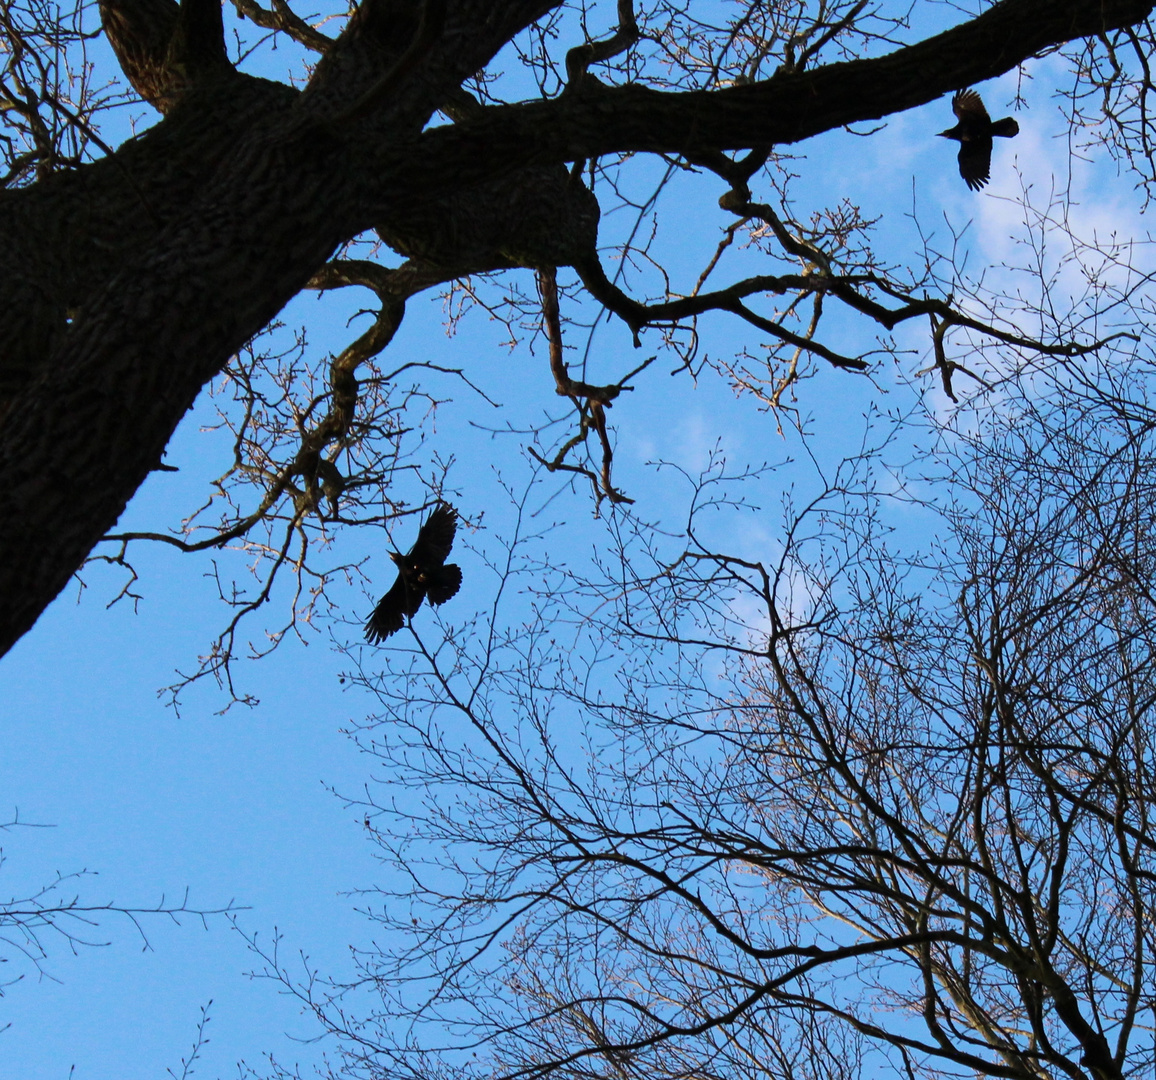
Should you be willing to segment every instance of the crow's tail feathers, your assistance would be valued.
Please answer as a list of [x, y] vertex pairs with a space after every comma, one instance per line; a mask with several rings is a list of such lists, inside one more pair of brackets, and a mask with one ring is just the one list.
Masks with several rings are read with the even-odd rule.
[[455, 564], [449, 564], [439, 568], [429, 576], [427, 583], [426, 596], [429, 603], [435, 606], [444, 603], [456, 594], [460, 587], [462, 579], [462, 573], [460, 567]]

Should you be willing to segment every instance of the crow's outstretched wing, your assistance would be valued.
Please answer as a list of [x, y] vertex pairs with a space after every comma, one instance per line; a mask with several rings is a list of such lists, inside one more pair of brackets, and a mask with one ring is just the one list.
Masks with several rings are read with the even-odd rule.
[[970, 190], [977, 191], [983, 188], [989, 181], [992, 150], [992, 139], [988, 137], [961, 142], [958, 157], [959, 171]]
[[439, 566], [444, 563], [451, 551], [456, 531], [457, 517], [456, 508], [444, 503], [436, 507], [419, 531], [418, 539], [407, 557], [407, 562], [428, 566]]
[[952, 104], [953, 111], [958, 120], [966, 124], [970, 124], [978, 122], [989, 123], [990, 118], [979, 94], [974, 89], [966, 89], [956, 93], [953, 97]]
[[365, 631], [366, 640], [375, 645], [402, 628], [406, 617], [415, 614], [421, 602], [422, 596], [414, 594], [407, 586], [404, 576], [400, 572], [394, 584], [381, 599], [366, 624]]
[[953, 111], [959, 122], [956, 129], [959, 133], [960, 145], [958, 160], [960, 174], [971, 190], [978, 191], [989, 181], [992, 149], [991, 126], [990, 118], [979, 94], [970, 88], [955, 93], [952, 102]]

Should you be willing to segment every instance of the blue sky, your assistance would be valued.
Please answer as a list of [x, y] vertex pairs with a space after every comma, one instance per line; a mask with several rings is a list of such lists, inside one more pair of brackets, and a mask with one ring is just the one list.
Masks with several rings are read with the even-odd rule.
[[[358, 813], [333, 792], [357, 797], [370, 770], [342, 730], [375, 708], [372, 699], [340, 678], [352, 663], [337, 647], [356, 643], [373, 598], [354, 584], [339, 591], [342, 621], [313, 630], [237, 673], [260, 706], [224, 710], [228, 699], [212, 685], [193, 686], [176, 712], [156, 693], [192, 664], [223, 623], [205, 561], [158, 549], [140, 554], [142, 603], [105, 608], [120, 580], [106, 567], [85, 571], [85, 590], [70, 586], [0, 666], [0, 696], [5, 752], [0, 761], [0, 801], [25, 821], [53, 826], [0, 833], [4, 856], [0, 892], [21, 897], [61, 873], [99, 872], [64, 888], [89, 902], [148, 907], [189, 895], [190, 907], [238, 906], [237, 925], [265, 941], [282, 933], [282, 958], [303, 952], [322, 970], [342, 970], [351, 943], [366, 943], [373, 933], [346, 892], [383, 879]], [[46, 934], [48, 979], [21, 965], [22, 980], [0, 998], [0, 1079], [134, 1080], [177, 1072], [194, 1039], [201, 1008], [213, 1001], [198, 1076], [233, 1076], [241, 1058], [258, 1068], [266, 1051], [283, 1063], [317, 1063], [326, 1046], [293, 1041], [316, 1033], [295, 1002], [245, 975], [254, 962], [240, 937], [220, 915], [209, 920], [142, 918], [149, 949], [126, 921], [107, 916], [90, 934], [109, 945], [75, 952]], [[954, 169], [954, 145], [932, 136], [951, 122], [947, 100], [895, 118], [867, 139], [836, 132], [805, 145], [806, 197], [815, 207], [844, 195], [862, 201], [865, 214], [882, 213], [889, 248], [902, 254], [912, 246], [911, 210], [940, 235], [973, 219], [974, 258], [994, 265], [1017, 258], [1019, 168], [1039, 199], [1067, 160], [1047, 78], [1031, 86], [1018, 140], [997, 145], [991, 187], [980, 196], [967, 191]], [[493, 436], [475, 425], [507, 422], [520, 429], [558, 407], [542, 351], [505, 350], [500, 328], [475, 311], [452, 338], [443, 330], [440, 300], [414, 300], [393, 351], [459, 365], [505, 409], [497, 416], [459, 388], [437, 418], [437, 443], [457, 455], [449, 480], [462, 514], [485, 525], [460, 543], [467, 586], [443, 614], [457, 621], [485, 608], [492, 584], [468, 546], [489, 544], [510, 522], [502, 484], [521, 490], [532, 475], [518, 435]], [[648, 463], [670, 459], [695, 472], [719, 443], [733, 461], [777, 461], [800, 452], [796, 439], [708, 373], [695, 384], [662, 356], [611, 411], [617, 434], [616, 478], [643, 516], [676, 525], [686, 491]], [[920, 358], [907, 355], [899, 372], [880, 368], [875, 381], [820, 369], [798, 391], [818, 453], [834, 459], [855, 445], [871, 407], [904, 409], [922, 392], [942, 408], [938, 386], [929, 378], [908, 389]], [[175, 437], [167, 458], [182, 472], [154, 476], [126, 514], [136, 524], [172, 524], [188, 511], [223, 459], [223, 439], [200, 431], [213, 415], [204, 398]], [[659, 244], [672, 265], [691, 281], [725, 218], [715, 206], [717, 183], [682, 180], [663, 195]], [[1130, 229], [1136, 213], [1131, 181], [1104, 168], [1080, 180], [1082, 227]], [[587, 489], [548, 479], [540, 491], [561, 491], [546, 510], [578, 561], [600, 541]], [[601, 324], [594, 340], [592, 380], [616, 377], [659, 348], [653, 333], [636, 354], [621, 323]], [[763, 510], [719, 526], [753, 553], [775, 543], [779, 489], [771, 483], [749, 495]], [[370, 559], [365, 568], [377, 593], [391, 581], [385, 535], [365, 530], [340, 542], [349, 557]], [[759, 334], [729, 318], [703, 319], [703, 347], [715, 356], [759, 346]], [[314, 299], [305, 297], [289, 315], [310, 319], [313, 349], [335, 348], [345, 340], [342, 318], [319, 324]], [[1002, 115], [1015, 89], [1015, 75], [981, 88], [994, 115]], [[846, 321], [834, 335], [851, 350], [871, 328]], [[775, 484], [814, 482], [809, 465], [777, 473]], [[411, 542], [413, 521], [399, 526], [397, 547]], [[610, 217], [603, 238], [621, 227]]]

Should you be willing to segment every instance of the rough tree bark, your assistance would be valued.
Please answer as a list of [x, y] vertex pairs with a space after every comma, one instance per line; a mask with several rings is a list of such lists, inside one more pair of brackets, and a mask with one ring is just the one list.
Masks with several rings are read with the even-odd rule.
[[[519, 31], [558, 5], [556, 0], [366, 0], [301, 91], [238, 73], [227, 61], [218, 0], [102, 0], [104, 28], [134, 89], [164, 115], [156, 126], [103, 160], [0, 195], [0, 417], [0, 471], [9, 483], [11, 512], [0, 517], [0, 654], [28, 630], [123, 511], [203, 385], [315, 275], [339, 244], [372, 227], [396, 250], [446, 270], [443, 277], [497, 267], [576, 265], [594, 251], [598, 208], [585, 188], [569, 182], [563, 164], [623, 150], [691, 154], [795, 142], [842, 125], [886, 116], [1004, 72], [1053, 45], [1140, 22], [1154, 6], [1144, 0], [1008, 0], [951, 31], [883, 57], [836, 64], [713, 92], [663, 93], [628, 85], [610, 89], [587, 75], [557, 99], [455, 112], [455, 91]], [[422, 130], [440, 107], [458, 122]]]

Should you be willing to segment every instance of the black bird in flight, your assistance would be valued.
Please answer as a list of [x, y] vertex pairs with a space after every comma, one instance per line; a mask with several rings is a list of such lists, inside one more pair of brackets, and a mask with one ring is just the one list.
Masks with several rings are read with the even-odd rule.
[[457, 521], [457, 509], [446, 503], [440, 503], [419, 530], [417, 541], [406, 556], [394, 551], [389, 553], [399, 572], [396, 581], [381, 599], [366, 624], [365, 637], [371, 643], [376, 644], [402, 628], [406, 619], [414, 616], [425, 598], [434, 606], [440, 605], [455, 595], [461, 585], [462, 573], [456, 564], [444, 565], [453, 545]]
[[978, 191], [989, 182], [993, 135], [1008, 138], [1014, 137], [1020, 131], [1017, 122], [1009, 116], [993, 123], [978, 93], [970, 88], [956, 92], [952, 100], [952, 106], [957, 122], [955, 126], [937, 134], [960, 142], [958, 161], [960, 174], [971, 190]]

